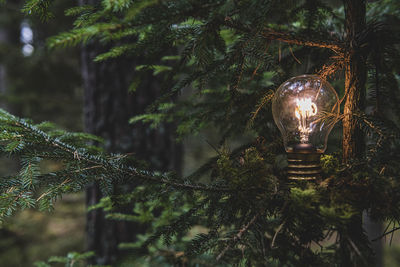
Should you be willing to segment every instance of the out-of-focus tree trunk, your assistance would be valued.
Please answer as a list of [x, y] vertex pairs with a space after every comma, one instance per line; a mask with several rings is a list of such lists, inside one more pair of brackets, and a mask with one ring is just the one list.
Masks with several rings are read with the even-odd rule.
[[[134, 64], [140, 64], [140, 59], [134, 60], [120, 59], [102, 63], [93, 63], [93, 57], [103, 50], [97, 44], [90, 44], [82, 49], [81, 65], [84, 88], [84, 117], [85, 131], [103, 137], [106, 141], [105, 148], [108, 152], [121, 153], [134, 153], [136, 158], [149, 162], [153, 169], [180, 171], [182, 150], [180, 146], [174, 143], [172, 133], [172, 127], [166, 124], [157, 130], [150, 130], [146, 126], [138, 125], [131, 126], [128, 122], [129, 118], [142, 113], [146, 107], [160, 95], [160, 83], [149, 74], [148, 79], [144, 80], [135, 93], [128, 93], [129, 81], [134, 74]], [[120, 254], [117, 248], [118, 243], [133, 241], [136, 234], [142, 231], [139, 225], [132, 223], [106, 220], [102, 210], [94, 210], [87, 213], [87, 248], [97, 254], [91, 261], [92, 264], [112, 264]], [[94, 184], [86, 189], [86, 202], [88, 206], [98, 203], [102, 196], [98, 186]], [[93, 2], [80, 0], [82, 5]]]
[[[150, 130], [145, 126], [137, 125], [133, 126], [128, 123], [130, 117], [142, 113], [147, 105], [151, 103], [159, 95], [160, 87], [156, 80], [149, 75], [148, 81], [133, 94], [128, 93], [128, 77], [134, 74], [131, 62], [123, 59], [105, 63], [93, 63], [92, 59], [99, 50], [93, 45], [82, 49], [82, 74], [84, 85], [84, 117], [85, 131], [103, 137], [105, 141], [105, 148], [108, 152], [119, 153], [134, 153], [135, 157], [149, 162], [152, 168], [159, 170], [173, 170], [179, 172], [181, 159], [181, 148], [173, 142], [172, 127], [167, 125], [157, 130]], [[118, 243], [132, 241], [137, 233], [141, 231], [140, 226], [132, 223], [111, 221], [104, 218], [104, 213], [100, 210], [93, 210], [87, 214], [87, 239], [88, 249], [96, 252], [96, 258], [93, 263], [100, 264], [108, 264], [113, 262], [118, 254], [117, 247]], [[102, 196], [98, 186], [94, 184], [87, 188], [86, 202], [88, 207], [98, 203]]]

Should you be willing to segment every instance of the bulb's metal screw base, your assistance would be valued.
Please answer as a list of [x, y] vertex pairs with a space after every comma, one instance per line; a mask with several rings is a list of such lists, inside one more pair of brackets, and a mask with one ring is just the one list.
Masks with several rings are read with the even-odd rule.
[[287, 152], [288, 167], [287, 170], [288, 179], [293, 180], [314, 180], [320, 176], [321, 170], [320, 161], [321, 153], [315, 151], [305, 150], [296, 150], [292, 152]]

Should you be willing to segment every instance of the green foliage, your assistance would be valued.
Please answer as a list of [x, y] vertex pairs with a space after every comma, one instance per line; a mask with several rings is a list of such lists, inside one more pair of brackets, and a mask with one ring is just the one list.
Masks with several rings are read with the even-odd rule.
[[[107, 46], [109, 51], [96, 56], [96, 62], [123, 56], [141, 57], [133, 75], [140, 76], [133, 81], [132, 92], [142, 81], [140, 74], [150, 71], [155, 75], [164, 74], [164, 95], [147, 109], [146, 113], [131, 119], [132, 123], [148, 123], [155, 128], [165, 121], [177, 124], [176, 132], [181, 138], [211, 127], [218, 131], [221, 145], [245, 133], [260, 136], [257, 140], [231, 153], [224, 148], [218, 151], [219, 155], [185, 179], [171, 174], [162, 174], [141, 170], [122, 155], [107, 155], [86, 145], [93, 137], [77, 134], [70, 134], [36, 126], [2, 112], [0, 122], [3, 153], [23, 158], [17, 179], [2, 179], [1, 215], [8, 216], [16, 209], [36, 205], [43, 209], [51, 208], [52, 201], [66, 192], [80, 191], [89, 182], [98, 182], [108, 197], [92, 208], [102, 208], [108, 212], [108, 219], [153, 223], [151, 229], [135, 243], [119, 246], [146, 255], [150, 262], [166, 261], [171, 264], [202, 264], [205, 258], [207, 265], [290, 266], [345, 266], [347, 258], [357, 267], [373, 262], [368, 240], [362, 231], [352, 231], [366, 209], [375, 220], [389, 220], [393, 225], [400, 221], [399, 144], [399, 54], [399, 12], [383, 10], [379, 2], [368, 6], [376, 21], [369, 21], [366, 30], [349, 43], [343, 39], [343, 7], [327, 6], [326, 1], [254, 1], [212, 0], [147, 1], [105, 0], [99, 4], [70, 9], [65, 14], [75, 17], [74, 28], [48, 39], [48, 47], [62, 47], [97, 41]], [[327, 154], [322, 159], [323, 175], [314, 182], [288, 181], [281, 163], [284, 152], [270, 111], [269, 102], [277, 85], [297, 72], [318, 73], [324, 77], [341, 77], [336, 73], [345, 63], [346, 52], [357, 43], [367, 63], [368, 73], [367, 100], [372, 112], [352, 114], [354, 120], [368, 136], [366, 155], [345, 165], [340, 164], [341, 153]], [[33, 0], [28, 2], [25, 10], [45, 16], [49, 1]], [[60, 161], [62, 168], [55, 173], [41, 173], [39, 163], [45, 159]], [[127, 195], [115, 196], [112, 187], [123, 182], [141, 183]], [[136, 203], [129, 214], [120, 213], [116, 207], [128, 203]], [[191, 231], [200, 225], [203, 230], [190, 239]], [[399, 7], [394, 1], [384, 0], [390, 7]], [[336, 86], [339, 94], [345, 98], [342, 86]], [[166, 53], [173, 60], [165, 61]]]
[[52, 13], [49, 10], [50, 5], [52, 1], [50, 0], [28, 0], [30, 1], [26, 1], [24, 8], [21, 10], [27, 14], [38, 14], [43, 21], [45, 21], [49, 19], [54, 17]]

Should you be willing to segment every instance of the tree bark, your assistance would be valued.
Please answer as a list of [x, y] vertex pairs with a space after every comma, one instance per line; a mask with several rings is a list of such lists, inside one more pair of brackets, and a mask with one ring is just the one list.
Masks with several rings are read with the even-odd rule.
[[[179, 173], [182, 153], [180, 145], [174, 144], [171, 125], [164, 125], [158, 130], [151, 130], [142, 124], [133, 126], [128, 123], [130, 117], [143, 113], [146, 107], [160, 95], [160, 87], [157, 81], [150, 75], [141, 87], [133, 94], [128, 93], [129, 82], [127, 78], [134, 74], [134, 69], [131, 62], [123, 59], [111, 62], [101, 63], [93, 63], [92, 59], [100, 51], [98, 47], [92, 45], [82, 49], [82, 74], [84, 85], [84, 117], [85, 131], [100, 136], [104, 138], [107, 152], [116, 153], [134, 153], [134, 157], [149, 163], [152, 169], [163, 171], [173, 170]], [[104, 212], [100, 210], [93, 210], [87, 214], [87, 244], [88, 250], [96, 251], [96, 256], [91, 263], [96, 264], [112, 264], [120, 254], [117, 248], [118, 243], [134, 241], [136, 234], [144, 230], [142, 226], [132, 223], [111, 221], [104, 218]], [[86, 202], [88, 206], [97, 204], [103, 196], [97, 184], [87, 187]], [[125, 208], [131, 211], [133, 206]]]
[[[344, 107], [343, 130], [343, 163], [347, 164], [353, 160], [362, 158], [364, 150], [364, 141], [363, 135], [353, 115], [364, 109], [365, 101], [365, 92], [366, 72], [365, 63], [359, 49], [357, 39], [358, 34], [364, 30], [366, 25], [366, 20], [365, 16], [366, 10], [366, 5], [364, 0], [344, 0], [345, 18], [345, 25], [347, 45], [345, 53], [345, 87], [346, 101]], [[362, 221], [362, 214], [352, 216], [353, 217], [346, 227], [340, 234], [341, 238], [340, 242], [341, 246], [343, 266], [362, 266], [357, 259], [357, 255], [353, 252], [358, 240], [363, 236]]]
[[[362, 53], [358, 39], [359, 34], [366, 29], [366, 4], [365, 0], [344, 0], [345, 14], [345, 24], [347, 43], [347, 47], [345, 57], [345, 93], [347, 96], [344, 108], [343, 131], [343, 163], [349, 163], [353, 160], [364, 158], [365, 148], [365, 137], [353, 115], [365, 110], [365, 87], [367, 76], [366, 61]], [[364, 221], [362, 214], [356, 215], [348, 226], [347, 235], [350, 240], [362, 237], [364, 234], [364, 228], [368, 237], [369, 241], [380, 234], [381, 225], [371, 221], [366, 212], [364, 212]], [[376, 241], [372, 246], [375, 253], [375, 266], [382, 266], [382, 244]], [[344, 253], [345, 266], [359, 266], [354, 261], [349, 253]], [[350, 241], [342, 240], [343, 250], [347, 250], [345, 243]]]
[[347, 45], [348, 45], [345, 57], [346, 61], [345, 66], [345, 92], [347, 95], [346, 101], [344, 107], [343, 130], [343, 160], [345, 164], [354, 159], [360, 158], [363, 156], [365, 147], [363, 134], [356, 122], [353, 115], [365, 109], [365, 85], [367, 72], [365, 62], [356, 37], [366, 28], [366, 7], [365, 0], [344, 0], [346, 23], [346, 31]]

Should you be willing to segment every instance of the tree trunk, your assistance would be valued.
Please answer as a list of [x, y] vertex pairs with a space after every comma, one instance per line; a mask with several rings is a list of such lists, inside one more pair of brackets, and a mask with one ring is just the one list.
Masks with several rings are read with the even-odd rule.
[[[349, 163], [354, 160], [363, 158], [365, 151], [365, 140], [362, 132], [353, 115], [365, 110], [365, 86], [367, 75], [366, 62], [357, 39], [358, 35], [366, 28], [366, 5], [365, 0], [344, 0], [346, 22], [347, 53], [345, 56], [346, 61], [345, 70], [345, 92], [347, 96], [344, 108], [343, 131], [343, 163]], [[366, 213], [364, 213], [364, 225], [362, 214], [357, 215], [348, 226], [347, 233], [349, 240], [342, 240], [343, 250], [355, 249], [350, 247], [348, 243], [358, 238], [358, 239], [364, 235], [363, 226], [364, 226], [369, 240], [380, 235], [380, 224], [372, 222]], [[375, 258], [376, 266], [382, 266], [382, 243], [376, 242], [372, 245], [375, 252]], [[344, 252], [345, 266], [359, 266], [349, 253]]]
[[[171, 170], [179, 172], [181, 167], [181, 146], [176, 144], [172, 134], [173, 130], [171, 125], [163, 125], [159, 130], [150, 130], [147, 126], [137, 124], [133, 126], [128, 123], [129, 119], [133, 116], [143, 113], [145, 108], [160, 95], [160, 84], [150, 73], [134, 94], [128, 92], [129, 83], [134, 73], [134, 65], [141, 65], [140, 58], [127, 60], [123, 58], [103, 63], [94, 63], [93, 59], [96, 54], [106, 51], [94, 43], [82, 48], [82, 73], [84, 88], [84, 117], [85, 131], [102, 137], [106, 140], [105, 147], [108, 152], [117, 153], [134, 153], [135, 158], [148, 162], [153, 169], [162, 171]], [[143, 231], [143, 226], [134, 223], [106, 220], [103, 210], [93, 210], [87, 214], [87, 249], [93, 251], [97, 254], [89, 263], [94, 264], [111, 264], [122, 254], [117, 248], [118, 243], [129, 242], [135, 239], [136, 234]], [[98, 203], [102, 196], [98, 186], [94, 184], [86, 189], [86, 202], [88, 207]], [[81, 1], [81, 4], [93, 4], [92, 1]]]
[[[357, 35], [365, 29], [366, 23], [365, 17], [366, 9], [365, 0], [344, 0], [345, 16], [345, 24], [347, 47], [345, 57], [345, 94], [347, 95], [344, 107], [343, 130], [343, 162], [348, 163], [355, 159], [359, 159], [363, 156], [364, 146], [363, 135], [353, 116], [355, 114], [364, 109], [365, 101], [365, 93], [366, 71], [365, 64], [361, 54], [359, 53], [359, 49], [357, 41]], [[343, 266], [362, 266], [357, 259], [353, 243], [356, 247], [359, 240], [363, 235], [362, 222], [362, 214], [358, 214], [353, 217], [344, 230], [340, 233], [341, 239], [341, 246]]]
[[343, 159], [344, 163], [347, 163], [353, 159], [361, 158], [364, 153], [364, 137], [353, 116], [354, 114], [364, 110], [365, 106], [365, 87], [367, 71], [366, 70], [365, 60], [360, 52], [357, 41], [357, 35], [365, 29], [366, 25], [366, 5], [364, 0], [345, 0], [346, 32], [346, 36], [348, 43], [348, 47], [346, 56], [345, 75], [345, 91], [347, 95], [346, 101], [344, 107], [343, 132]]
[[[159, 94], [160, 88], [154, 78], [148, 77], [145, 85], [138, 89], [134, 95], [127, 92], [129, 84], [127, 80], [134, 73], [131, 62], [120, 60], [104, 63], [93, 63], [92, 59], [100, 50], [92, 45], [82, 50], [82, 75], [84, 83], [84, 117], [85, 131], [102, 137], [106, 140], [105, 147], [108, 152], [117, 153], [134, 153], [135, 158], [149, 162], [152, 168], [160, 171], [174, 170], [179, 172], [181, 159], [181, 148], [173, 142], [172, 126], [164, 125], [160, 130], [150, 130], [142, 125], [131, 126], [128, 122], [130, 117], [142, 113], [147, 105], [153, 102]], [[97, 264], [109, 264], [115, 261], [119, 253], [117, 249], [118, 243], [133, 241], [136, 233], [143, 231], [140, 226], [132, 223], [108, 221], [104, 217], [104, 212], [100, 210], [95, 210], [88, 213], [87, 218], [87, 236], [88, 250], [95, 251], [97, 256], [92, 263]], [[98, 203], [102, 196], [98, 186], [94, 185], [87, 188], [86, 202], [88, 207]]]

